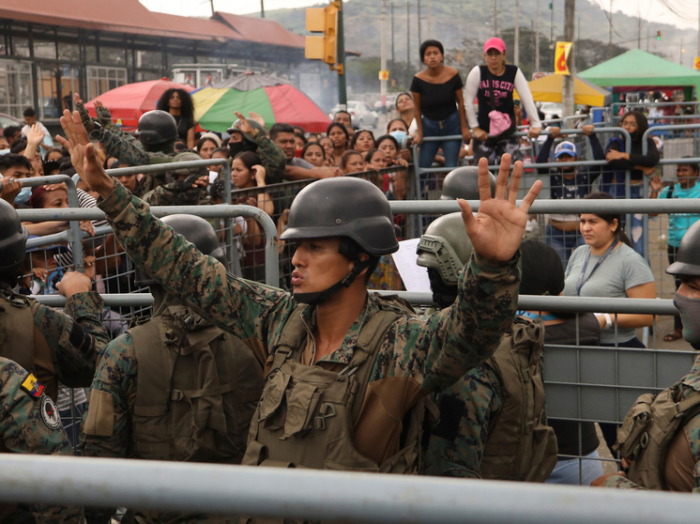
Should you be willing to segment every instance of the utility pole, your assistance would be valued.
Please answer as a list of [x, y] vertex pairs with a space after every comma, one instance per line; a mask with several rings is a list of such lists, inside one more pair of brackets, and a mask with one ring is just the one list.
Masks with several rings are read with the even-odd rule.
[[[647, 23], [646, 38], [646, 52], [649, 52], [649, 27]], [[699, 43], [699, 48], [700, 46], [700, 41]]]
[[540, 40], [539, 36], [540, 34], [539, 30], [540, 14], [540, 0], [537, 0], [536, 8], [535, 29], [535, 72], [540, 72]]
[[427, 6], [428, 10], [427, 17], [427, 21], [428, 39], [432, 39], [431, 32], [431, 20], [432, 22], [431, 15], [431, 6], [432, 0], [427, 0], [428, 5]]
[[407, 49], [406, 72], [405, 84], [406, 88], [409, 84], [410, 72], [410, 62], [411, 64], [410, 55], [410, 47], [411, 49], [410, 42], [410, 0], [407, 0], [407, 25], [406, 29], [407, 41]]
[[494, 36], [498, 36], [498, 25], [497, 8], [498, 10], [497, 4], [497, 0], [493, 0], [493, 20], [494, 32]]
[[[261, 14], [261, 18], [265, 18], [264, 4], [264, 0], [260, 0], [260, 6]], [[212, 6], [213, 4], [213, 0], [212, 1]]]
[[212, 15], [213, 16], [215, 12], [214, 5], [214, 0], [210, 0], [211, 9]]
[[553, 11], [554, 0], [551, 0], [549, 5], [550, 11], [550, 47], [554, 48], [554, 41], [553, 37], [554, 25], [553, 17], [554, 19], [554, 9]]
[[345, 59], [344, 34], [343, 7], [343, 0], [338, 0], [337, 25], [337, 56], [336, 58], [338, 70], [338, 92], [339, 98], [338, 103], [347, 109], [347, 93], [346, 82]]
[[[575, 64], [572, 56], [569, 62], [570, 75], [563, 75], [563, 82], [562, 99], [563, 105], [563, 118], [574, 115], [574, 86]], [[573, 42], [575, 37], [575, 0], [565, 0], [564, 40], [568, 42]]]
[[638, 49], [641, 49], [641, 31], [642, 23], [641, 14], [639, 14], [638, 17]]
[[422, 16], [421, 9], [421, 0], [417, 0], [417, 27], [418, 43], [419, 47], [422, 42], [421, 29]]
[[[418, 46], [422, 45], [421, 26], [421, 0], [417, 0], [417, 22], [418, 22], [417, 26]], [[419, 57], [419, 66], [418, 64], [419, 71], [422, 67], [422, 57]]]
[[[382, 0], [381, 23], [381, 39], [380, 43], [381, 61], [381, 71], [384, 72], [387, 68], [387, 48], [386, 44], [387, 26], [387, 0]], [[387, 80], [383, 77], [380, 81], [380, 91], [382, 108], [384, 113], [386, 113]]]
[[609, 44], [608, 59], [612, 58], [612, 48], [613, 42], [612, 44], [613, 28], [613, 15], [612, 10], [613, 0], [610, 0], [609, 21]]
[[391, 9], [391, 54], [392, 70], [395, 62], [395, 41], [394, 34], [395, 36], [394, 27], [394, 5], [393, 1], [390, 5]]
[[[697, 52], [696, 56], [700, 56], [700, 12], [699, 10], [698, 27], [698, 41]], [[699, 4], [700, 2], [700, 0], [699, 0]]]
[[520, 0], [516, 0], [515, 16], [514, 39], [514, 65], [519, 66], [519, 22], [520, 4]]

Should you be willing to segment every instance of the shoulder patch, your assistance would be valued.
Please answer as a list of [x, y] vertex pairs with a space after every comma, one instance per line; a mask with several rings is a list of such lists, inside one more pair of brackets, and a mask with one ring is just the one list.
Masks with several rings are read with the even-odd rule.
[[38, 399], [42, 394], [46, 386], [40, 384], [35, 376], [30, 372], [20, 386], [22, 390], [23, 390], [35, 399]]
[[40, 411], [42, 420], [47, 427], [52, 430], [58, 430], [61, 426], [61, 419], [54, 403], [46, 394], [41, 400]]

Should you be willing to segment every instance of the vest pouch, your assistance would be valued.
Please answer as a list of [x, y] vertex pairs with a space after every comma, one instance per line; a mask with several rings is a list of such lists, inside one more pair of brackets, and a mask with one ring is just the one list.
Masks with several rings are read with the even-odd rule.
[[[313, 423], [317, 423], [315, 419], [318, 418], [322, 421], [326, 419], [321, 418], [329, 413], [322, 413], [320, 417], [315, 417], [316, 408], [321, 397], [321, 393], [314, 384], [300, 382], [293, 385], [291, 389], [286, 392], [287, 413], [284, 422], [284, 434], [279, 438], [283, 440], [287, 439], [311, 428]], [[335, 410], [332, 404], [327, 403], [326, 405]]]
[[[273, 430], [281, 428], [284, 423], [285, 416], [278, 416], [283, 403], [286, 399], [286, 390], [291, 379], [291, 375], [278, 370], [273, 376], [269, 377], [265, 385], [262, 396], [259, 402], [258, 415], [258, 421], [263, 424], [265, 428]], [[272, 420], [273, 415], [278, 415], [274, 420]]]
[[533, 482], [543, 482], [549, 476], [556, 465], [557, 461], [558, 446], [556, 436], [553, 428], [544, 424], [538, 423], [534, 428], [532, 437], [533, 441], [532, 449], [534, 452], [530, 457], [529, 473], [523, 480]]
[[646, 394], [639, 397], [634, 405], [627, 414], [621, 426], [617, 431], [617, 441], [613, 447], [613, 451], [620, 452], [623, 457], [631, 461], [636, 459], [640, 453], [648, 444], [649, 436], [648, 431], [653, 421], [651, 405], [655, 397], [653, 394]]
[[324, 463], [324, 468], [330, 470], [345, 471], [379, 472], [379, 466], [372, 460], [366, 457], [357, 451], [351, 441], [349, 435], [344, 436], [329, 443], [327, 447], [326, 455]]

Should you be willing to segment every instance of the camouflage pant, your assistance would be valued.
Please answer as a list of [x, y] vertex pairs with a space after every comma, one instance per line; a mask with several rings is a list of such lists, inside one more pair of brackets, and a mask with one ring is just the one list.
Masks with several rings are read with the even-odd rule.
[[490, 139], [485, 141], [473, 140], [473, 150], [474, 164], [476, 165], [482, 157], [487, 159], [490, 165], [494, 165], [500, 164], [502, 155], [506, 153], [510, 154], [513, 162], [518, 160], [522, 160], [523, 156], [520, 150], [520, 137], [511, 137], [497, 140]]

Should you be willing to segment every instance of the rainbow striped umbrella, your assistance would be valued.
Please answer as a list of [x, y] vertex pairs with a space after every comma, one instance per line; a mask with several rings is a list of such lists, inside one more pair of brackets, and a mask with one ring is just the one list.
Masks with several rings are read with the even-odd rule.
[[195, 119], [202, 129], [213, 131], [224, 132], [231, 127], [232, 122], [236, 119], [233, 111], [238, 111], [247, 116], [249, 112], [256, 112], [262, 116], [268, 129], [275, 123], [286, 123], [300, 126], [308, 132], [325, 132], [331, 121], [316, 104], [304, 94], [285, 81], [276, 77], [247, 73], [210, 86], [201, 88], [191, 93], [193, 98], [195, 109]]

